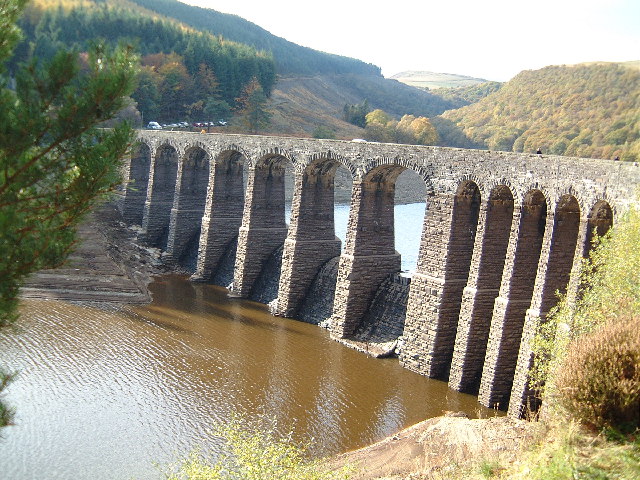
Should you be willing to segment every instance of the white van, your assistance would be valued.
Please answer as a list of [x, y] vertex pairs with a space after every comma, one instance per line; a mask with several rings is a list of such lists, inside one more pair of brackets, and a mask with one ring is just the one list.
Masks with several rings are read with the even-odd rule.
[[154, 121], [148, 122], [147, 129], [155, 130], [159, 130], [162, 129], [162, 126], [158, 123]]

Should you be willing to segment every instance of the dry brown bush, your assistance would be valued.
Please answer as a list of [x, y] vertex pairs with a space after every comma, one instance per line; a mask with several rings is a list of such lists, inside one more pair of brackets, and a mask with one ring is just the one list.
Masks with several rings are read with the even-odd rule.
[[555, 381], [560, 404], [585, 425], [597, 429], [610, 427], [625, 431], [634, 430], [640, 427], [640, 315], [633, 314], [622, 319], [605, 324], [591, 333], [583, 336], [571, 343], [564, 363], [557, 373]]

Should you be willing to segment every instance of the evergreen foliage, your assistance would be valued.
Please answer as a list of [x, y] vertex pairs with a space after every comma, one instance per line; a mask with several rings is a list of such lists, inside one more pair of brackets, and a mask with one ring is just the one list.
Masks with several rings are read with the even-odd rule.
[[267, 98], [256, 78], [245, 87], [241, 97], [237, 98], [239, 122], [249, 133], [256, 133], [268, 125], [271, 117], [271, 113], [267, 107]]
[[[109, 130], [96, 128], [103, 122], [110, 119], [128, 103], [126, 97], [133, 91], [137, 60], [130, 47], [122, 46], [113, 50], [98, 42], [82, 55], [75, 51], [60, 50], [48, 62], [35, 59], [14, 71], [15, 77], [10, 79], [4, 66], [19, 38], [15, 23], [24, 5], [23, 0], [0, 0], [0, 327], [5, 327], [16, 318], [18, 290], [23, 279], [32, 272], [61, 264], [73, 246], [76, 227], [83, 215], [101, 195], [112, 190], [121, 181], [119, 173], [120, 162], [135, 134], [128, 124], [120, 124]], [[10, 412], [4, 407], [0, 407], [0, 426], [9, 422]], [[0, 379], [0, 391], [7, 382]]]
[[621, 64], [612, 63], [569, 66], [553, 66], [534, 71], [524, 71], [505, 84], [496, 92], [471, 105], [444, 113], [444, 129], [439, 131], [447, 145], [463, 147], [475, 144], [492, 150], [534, 152], [540, 147], [544, 153], [579, 157], [612, 158], [618, 156], [622, 160], [634, 161], [640, 159], [640, 71]]
[[343, 119], [347, 122], [360, 127], [363, 128], [366, 126], [366, 116], [371, 110], [369, 105], [368, 100], [365, 99], [364, 101], [358, 104], [345, 104], [343, 111]]

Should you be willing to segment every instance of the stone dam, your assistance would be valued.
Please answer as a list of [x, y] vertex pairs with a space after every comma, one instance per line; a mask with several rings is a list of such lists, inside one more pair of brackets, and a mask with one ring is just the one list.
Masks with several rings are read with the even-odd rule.
[[[575, 296], [582, 259], [588, 254], [594, 234], [603, 235], [636, 198], [640, 167], [631, 163], [530, 154], [404, 145], [262, 136], [143, 131], [125, 164], [122, 211], [125, 222], [141, 225], [140, 241], [161, 248], [166, 262], [191, 266], [193, 280], [228, 285], [232, 295], [269, 303], [274, 314], [322, 324], [336, 338], [359, 345], [367, 337], [398, 352], [402, 366], [424, 375], [448, 381], [451, 389], [478, 395], [480, 403], [519, 416], [531, 394], [527, 383], [532, 357], [530, 343], [537, 325], [557, 302], [556, 291]], [[409, 168], [424, 180], [426, 203], [417, 267], [410, 279], [400, 274], [400, 256], [394, 249], [394, 197], [398, 176]], [[348, 170], [352, 180], [348, 225], [344, 250], [334, 228], [334, 194], [337, 168]], [[290, 225], [285, 222], [285, 171], [294, 172]]]

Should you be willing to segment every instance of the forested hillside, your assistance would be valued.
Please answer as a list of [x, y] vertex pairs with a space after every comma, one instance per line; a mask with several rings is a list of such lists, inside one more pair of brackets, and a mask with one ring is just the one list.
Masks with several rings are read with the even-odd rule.
[[[18, 48], [14, 63], [31, 57], [48, 58], [61, 48], [75, 48], [83, 52], [94, 38], [100, 38], [108, 42], [125, 41], [134, 44], [140, 53], [142, 66], [138, 89], [133, 96], [132, 112], [138, 119], [153, 120], [169, 123], [187, 120], [192, 122], [237, 117], [241, 98], [255, 76], [267, 98], [276, 87], [277, 71], [289, 80], [296, 78], [303, 81], [318, 77], [328, 92], [310, 92], [332, 99], [322, 113], [312, 110], [294, 111], [299, 101], [306, 101], [288, 93], [271, 102], [273, 123], [259, 131], [263, 133], [310, 135], [318, 127], [330, 127], [338, 138], [353, 138], [353, 127], [341, 120], [344, 103], [336, 104], [339, 98], [347, 98], [353, 103], [368, 101], [372, 109], [381, 108], [398, 118], [406, 114], [421, 116], [437, 115], [460, 104], [382, 77], [379, 68], [355, 59], [323, 53], [291, 43], [239, 17], [183, 4], [174, 0], [31, 0], [21, 24], [26, 39]], [[300, 123], [288, 121], [281, 122], [277, 119], [300, 118]], [[237, 122], [237, 131], [243, 131]]]
[[368, 111], [381, 110], [397, 121], [404, 116], [427, 117], [438, 130], [441, 145], [498, 150], [535, 151], [539, 148], [546, 154], [640, 160], [640, 70], [637, 64], [589, 64], [549, 67], [536, 71], [524, 71], [507, 83], [487, 82], [463, 88], [424, 90], [382, 77], [379, 68], [358, 60], [316, 51], [291, 43], [239, 17], [183, 4], [175, 0], [31, 0], [21, 22], [24, 38], [10, 67], [32, 56], [49, 59], [60, 48], [85, 51], [92, 39], [99, 38], [112, 43], [123, 40], [135, 45], [141, 55], [141, 71], [130, 109], [134, 118], [172, 123], [184, 120], [194, 122], [240, 118], [249, 88], [260, 88], [266, 116], [271, 122], [247, 130], [239, 120], [227, 128], [240, 133], [247, 131], [304, 136], [321, 134], [341, 138], [365, 137], [364, 129], [346, 121], [343, 111], [350, 106], [367, 105]]
[[214, 10], [190, 6], [175, 0], [130, 0], [149, 10], [180, 21], [199, 30], [222, 36], [227, 39], [253, 46], [255, 48], [272, 52], [275, 59], [278, 73], [283, 75], [340, 74], [347, 74], [371, 75], [382, 77], [379, 67], [351, 58], [321, 52], [295, 44], [273, 34], [258, 26], [236, 15], [225, 14]]
[[75, 48], [86, 52], [89, 43], [98, 38], [109, 43], [124, 41], [132, 43], [141, 55], [142, 67], [138, 89], [133, 96], [139, 109], [149, 119], [167, 121], [226, 116], [236, 105], [237, 99], [253, 78], [257, 79], [265, 94], [270, 95], [276, 80], [275, 64], [271, 53], [186, 27], [178, 22], [147, 12], [138, 6], [127, 1], [51, 0], [38, 0], [31, 3], [20, 23], [25, 37], [12, 63], [26, 60], [32, 56], [41, 59], [51, 58], [59, 49]]
[[[272, 52], [277, 73], [289, 81], [295, 77], [308, 86], [310, 79], [320, 77], [318, 82], [331, 89], [336, 98], [346, 96], [353, 98], [355, 103], [367, 100], [373, 109], [382, 109], [399, 118], [406, 114], [432, 116], [462, 105], [453, 99], [445, 98], [426, 91], [410, 87], [396, 80], [386, 79], [381, 75], [379, 67], [351, 58], [321, 52], [289, 42], [238, 16], [221, 13], [213, 10], [190, 6], [174, 0], [130, 0], [140, 6], [155, 12], [178, 20], [194, 28]], [[291, 127], [277, 132], [292, 134], [309, 134], [313, 128], [312, 111], [292, 113], [304, 122], [298, 126], [288, 123]], [[350, 127], [344, 124], [338, 127], [338, 136], [349, 136]], [[340, 112], [345, 104], [341, 104], [332, 110], [336, 118], [340, 118]], [[293, 102], [305, 102], [304, 98], [294, 98]], [[324, 111], [319, 113], [316, 124], [324, 114]]]
[[439, 131], [443, 145], [486, 148], [493, 150], [534, 152], [539, 148], [545, 153], [580, 157], [611, 158], [618, 156], [622, 160], [640, 160], [640, 70], [632, 64], [595, 63], [570, 66], [551, 66], [535, 71], [524, 71], [502, 86], [499, 90], [474, 104], [445, 113], [434, 121]]

